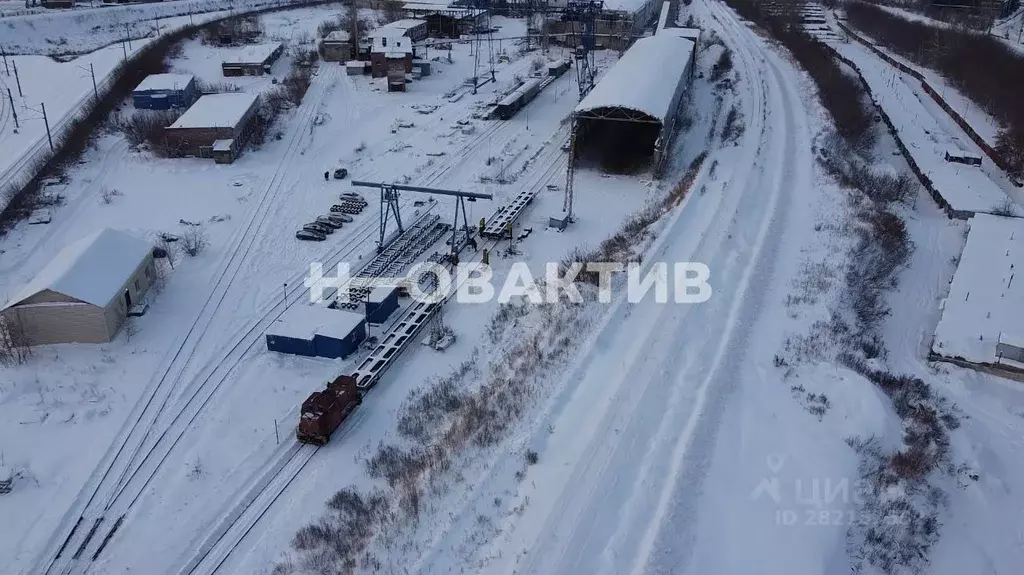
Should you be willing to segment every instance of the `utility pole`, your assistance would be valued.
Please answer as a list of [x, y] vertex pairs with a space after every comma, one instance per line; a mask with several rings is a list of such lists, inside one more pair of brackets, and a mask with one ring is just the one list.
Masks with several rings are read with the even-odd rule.
[[286, 281], [283, 285], [283, 299], [284, 307], [287, 308], [287, 285]]
[[90, 63], [90, 73], [92, 78], [92, 82], [94, 89], [94, 97], [98, 102], [98, 91], [95, 76], [93, 63]]
[[9, 88], [8, 87], [7, 92], [11, 109], [13, 114], [13, 118], [15, 123], [15, 128], [18, 129], [20, 128], [16, 111], [14, 104], [13, 97]]
[[128, 49], [131, 50], [131, 46], [130, 37], [129, 27], [128, 23], [125, 23], [126, 36], [127, 46], [128, 44]]
[[47, 116], [45, 108], [45, 103], [41, 103], [41, 106], [44, 122], [46, 129], [49, 145], [52, 153], [54, 150], [53, 143]]
[[10, 68], [8, 62], [6, 53], [4, 49], [0, 47], [0, 55], [2, 55], [3, 60], [6, 71], [6, 75], [10, 77]]
[[17, 85], [19, 92], [20, 97], [24, 98], [22, 88], [20, 82], [20, 77], [18, 73], [17, 65], [16, 64], [16, 60], [12, 62]]
[[127, 52], [124, 41], [122, 41], [122, 45], [124, 57], [124, 61], [127, 62]]
[[275, 436], [277, 444], [281, 443], [280, 442], [277, 420], [276, 419], [274, 420]]

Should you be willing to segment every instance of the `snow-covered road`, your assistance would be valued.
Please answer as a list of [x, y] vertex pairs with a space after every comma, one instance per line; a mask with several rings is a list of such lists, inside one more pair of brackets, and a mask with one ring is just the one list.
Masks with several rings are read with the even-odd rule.
[[[715, 21], [708, 21], [735, 48], [746, 131], [736, 147], [726, 146], [709, 156], [693, 190], [706, 186], [706, 193], [688, 196], [645, 259], [649, 270], [655, 262], [701, 262], [709, 265], [714, 294], [706, 304], [658, 304], [652, 296], [636, 304], [620, 302], [607, 318], [594, 343], [567, 375], [567, 383], [545, 423], [537, 427], [527, 443], [541, 453], [545, 464], [530, 470], [531, 487], [524, 485], [519, 500], [529, 501], [523, 513], [507, 515], [499, 529], [503, 534], [477, 556], [484, 573], [680, 573], [691, 558], [697, 497], [704, 469], [715, 448], [715, 434], [730, 392], [744, 379], [754, 384], [763, 379], [762, 364], [745, 358], [753, 330], [761, 319], [765, 288], [771, 280], [795, 194], [807, 190], [812, 176], [810, 133], [793, 72], [780, 70], [780, 59], [725, 7], [712, 1], [707, 7]], [[465, 534], [454, 533], [438, 539], [416, 567], [419, 573], [443, 572], [448, 550]]]

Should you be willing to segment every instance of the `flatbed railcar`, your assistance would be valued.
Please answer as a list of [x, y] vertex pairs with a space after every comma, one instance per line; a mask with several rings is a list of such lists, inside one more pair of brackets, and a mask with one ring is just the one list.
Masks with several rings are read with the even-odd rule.
[[541, 79], [531, 79], [526, 81], [517, 89], [500, 101], [496, 108], [496, 115], [502, 120], [507, 120], [514, 116], [517, 112], [531, 102], [534, 97], [539, 93], [541, 85]]

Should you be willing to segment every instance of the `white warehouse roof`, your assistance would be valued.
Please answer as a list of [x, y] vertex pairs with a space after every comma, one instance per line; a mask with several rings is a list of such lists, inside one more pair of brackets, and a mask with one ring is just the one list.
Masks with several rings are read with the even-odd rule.
[[179, 74], [167, 73], [165, 74], [152, 74], [146, 77], [135, 89], [136, 92], [161, 90], [182, 90], [195, 78], [190, 74]]
[[201, 97], [180, 117], [169, 128], [183, 128], [234, 127], [240, 122], [257, 98], [257, 94], [237, 93], [221, 93], [205, 95]]
[[673, 102], [674, 97], [686, 71], [686, 63], [690, 60], [695, 46], [693, 42], [670, 34], [659, 34], [651, 37], [639, 39], [605, 75], [578, 105], [575, 110], [577, 114], [594, 111], [601, 108], [624, 108], [645, 114], [664, 124]]
[[104, 307], [117, 296], [119, 292], [153, 248], [149, 242], [120, 231], [109, 229], [103, 229], [68, 245], [21, 290], [3, 309], [9, 308], [45, 290], [53, 291], [88, 304]]

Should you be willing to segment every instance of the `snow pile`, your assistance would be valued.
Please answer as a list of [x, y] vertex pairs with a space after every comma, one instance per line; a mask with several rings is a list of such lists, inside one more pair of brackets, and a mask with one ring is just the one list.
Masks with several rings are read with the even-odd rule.
[[968, 238], [944, 305], [943, 313], [935, 332], [933, 351], [943, 356], [956, 357], [978, 362], [997, 362], [996, 345], [1001, 340], [1024, 335], [1019, 319], [1024, 313], [1024, 281], [1014, 279], [1016, 271], [1024, 268], [1024, 220], [980, 214], [972, 218]]
[[576, 114], [593, 111], [603, 108], [623, 108], [643, 113], [664, 123], [677, 100], [676, 96], [680, 91], [694, 47], [693, 42], [671, 34], [660, 34], [638, 40], [608, 72], [575, 109]]

